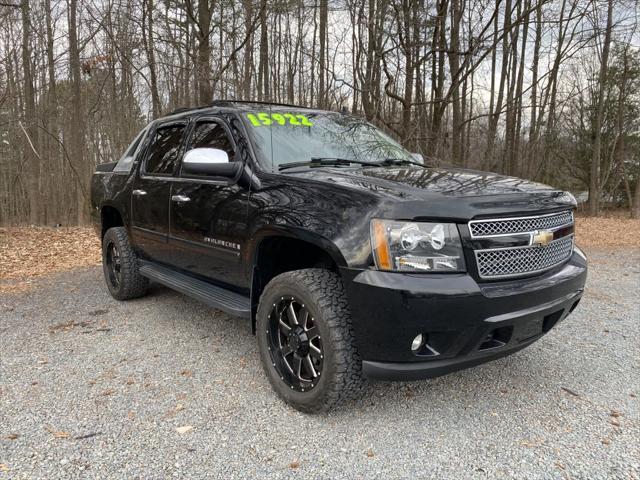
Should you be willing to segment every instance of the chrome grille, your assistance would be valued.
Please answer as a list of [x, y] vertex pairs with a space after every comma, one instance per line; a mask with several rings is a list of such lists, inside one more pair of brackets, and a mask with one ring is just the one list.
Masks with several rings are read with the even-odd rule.
[[482, 278], [492, 278], [535, 273], [548, 269], [565, 261], [571, 254], [573, 250], [573, 234], [554, 241], [543, 247], [533, 246], [475, 251], [479, 273]]
[[[477, 248], [474, 252], [479, 276], [483, 279], [494, 279], [535, 274], [549, 269], [560, 264], [569, 259], [572, 254], [574, 245], [574, 235], [570, 232], [558, 232], [565, 227], [570, 227], [574, 224], [573, 211], [565, 211], [558, 213], [524, 217], [501, 218], [482, 220], [473, 220], [469, 222], [469, 230]], [[540, 231], [548, 231], [566, 235], [555, 239], [546, 245], [534, 244], [539, 237]], [[514, 236], [514, 240], [508, 239], [513, 246], [506, 247], [499, 242], [502, 235]]]
[[526, 217], [483, 220], [476, 220], [469, 222], [469, 226], [472, 237], [483, 237], [506, 234], [525, 233], [545, 229], [552, 229], [573, 223], [573, 211], [567, 211], [554, 214], [530, 217]]

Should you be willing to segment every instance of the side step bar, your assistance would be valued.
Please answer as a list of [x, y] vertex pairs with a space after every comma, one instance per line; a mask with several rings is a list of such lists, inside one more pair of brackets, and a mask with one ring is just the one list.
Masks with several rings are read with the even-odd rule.
[[221, 310], [231, 315], [246, 318], [250, 318], [251, 314], [251, 309], [250, 298], [223, 288], [178, 272], [170, 268], [165, 267], [149, 262], [141, 261], [140, 274], [150, 279], [189, 296], [202, 302], [210, 306]]

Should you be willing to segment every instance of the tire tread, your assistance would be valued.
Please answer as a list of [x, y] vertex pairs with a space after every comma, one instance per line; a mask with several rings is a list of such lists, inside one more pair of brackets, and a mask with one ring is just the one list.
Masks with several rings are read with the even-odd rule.
[[137, 298], [146, 295], [150, 281], [139, 273], [139, 264], [137, 255], [131, 246], [126, 229], [123, 227], [111, 227], [105, 234], [103, 240], [103, 263], [105, 260], [104, 246], [108, 240], [112, 240], [116, 245], [120, 254], [121, 268], [121, 283], [120, 287], [116, 292], [109, 284], [109, 280], [106, 279], [111, 295], [118, 300], [127, 300]]
[[352, 324], [348, 301], [341, 278], [335, 273], [329, 270], [318, 268], [307, 269], [285, 272], [273, 278], [266, 287], [260, 300], [271, 295], [274, 289], [280, 292], [288, 285], [293, 284], [306, 289], [313, 297], [319, 307], [321, 316], [331, 332], [331, 340], [335, 354], [335, 375], [327, 385], [325, 393], [317, 403], [308, 405], [296, 405], [296, 408], [309, 413], [317, 413], [329, 410], [347, 401], [359, 398], [361, 391], [365, 384], [362, 372], [362, 362], [357, 349]]

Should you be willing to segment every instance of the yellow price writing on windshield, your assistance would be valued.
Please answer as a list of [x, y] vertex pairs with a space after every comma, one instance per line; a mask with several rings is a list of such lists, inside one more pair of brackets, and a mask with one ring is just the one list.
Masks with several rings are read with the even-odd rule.
[[254, 127], [278, 125], [282, 126], [286, 125], [311, 127], [313, 124], [305, 115], [286, 113], [271, 113], [262, 112], [258, 113], [250, 113], [246, 116]]

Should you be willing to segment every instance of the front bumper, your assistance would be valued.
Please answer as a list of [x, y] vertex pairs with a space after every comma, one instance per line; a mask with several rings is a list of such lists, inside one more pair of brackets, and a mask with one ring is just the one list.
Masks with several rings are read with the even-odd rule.
[[[566, 317], [577, 305], [582, 295], [587, 273], [586, 259], [575, 251], [568, 262], [540, 276], [524, 279], [486, 283], [478, 283], [469, 274], [410, 274], [364, 270], [342, 269], [351, 308], [353, 327], [359, 352], [363, 360], [363, 373], [369, 378], [385, 380], [414, 380], [438, 376], [509, 355], [533, 343]], [[419, 334], [427, 335], [429, 345], [416, 354], [411, 351], [412, 340]]]

